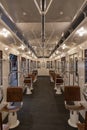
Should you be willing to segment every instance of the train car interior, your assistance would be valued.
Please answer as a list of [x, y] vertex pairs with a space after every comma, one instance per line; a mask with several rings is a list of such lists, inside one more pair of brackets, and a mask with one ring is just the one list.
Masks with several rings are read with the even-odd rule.
[[7, 130], [11, 129], [16, 130], [77, 130], [87, 130], [87, 38], [87, 0], [24, 0], [0, 0], [0, 130]]

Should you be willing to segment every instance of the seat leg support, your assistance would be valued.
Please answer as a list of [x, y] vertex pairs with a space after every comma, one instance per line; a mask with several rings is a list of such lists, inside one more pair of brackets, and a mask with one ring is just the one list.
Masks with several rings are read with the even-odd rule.
[[58, 85], [56, 88], [56, 94], [62, 94], [61, 89], [62, 88]]
[[8, 116], [8, 124], [10, 129], [14, 128], [18, 126], [20, 122], [19, 121], [17, 118], [17, 113], [15, 111], [13, 115], [13, 112], [10, 112]]
[[31, 89], [27, 86], [26, 90], [26, 94], [32, 94]]
[[70, 117], [68, 121], [68, 124], [71, 126], [76, 128], [77, 126], [78, 121], [79, 123], [79, 116], [77, 111], [72, 111], [71, 109], [70, 113]]

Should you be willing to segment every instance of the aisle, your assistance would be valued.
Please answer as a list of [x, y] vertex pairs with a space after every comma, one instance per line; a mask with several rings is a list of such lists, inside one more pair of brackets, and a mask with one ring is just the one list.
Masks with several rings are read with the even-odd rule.
[[19, 111], [18, 116], [18, 117], [20, 120], [20, 125], [16, 128], [13, 130], [74, 130], [74, 128], [68, 126], [67, 121], [69, 114], [69, 112], [65, 109], [64, 104], [63, 95], [56, 96], [54, 93], [53, 86], [50, 82], [49, 77], [38, 77], [38, 80], [36, 84], [35, 82], [33, 95], [24, 95], [24, 103], [23, 108]]

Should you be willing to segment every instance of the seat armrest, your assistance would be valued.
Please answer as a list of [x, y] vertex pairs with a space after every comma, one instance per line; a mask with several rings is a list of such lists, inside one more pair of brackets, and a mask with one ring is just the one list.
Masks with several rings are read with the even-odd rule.
[[20, 107], [16, 106], [8, 106], [10, 107], [6, 106], [4, 107], [3, 107], [2, 111], [9, 112], [14, 112], [19, 111]]
[[72, 103], [72, 101], [70, 105], [68, 101], [68, 104], [65, 100], [65, 105], [66, 109], [73, 110], [77, 110], [77, 111], [85, 109], [85, 107], [81, 104], [77, 104], [77, 105]]

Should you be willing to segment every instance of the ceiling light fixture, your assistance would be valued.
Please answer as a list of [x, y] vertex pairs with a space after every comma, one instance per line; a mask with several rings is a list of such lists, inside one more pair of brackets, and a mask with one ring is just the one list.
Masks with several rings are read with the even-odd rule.
[[3, 28], [0, 32], [0, 35], [4, 36], [6, 39], [10, 33], [7, 29]]
[[76, 31], [76, 35], [77, 34], [81, 37], [85, 34], [87, 33], [87, 30], [84, 29], [84, 27], [82, 27]]
[[22, 44], [19, 48], [23, 50], [25, 49], [25, 46], [23, 45]]
[[60, 15], [63, 15], [63, 11], [60, 11]]
[[26, 16], [28, 14], [25, 12], [23, 12], [23, 15]]
[[63, 50], [68, 47], [68, 45], [67, 47], [64, 43], [62, 47]]
[[28, 54], [31, 54], [31, 51], [28, 51]]
[[8, 47], [5, 47], [5, 51], [9, 50], [8, 49]]

